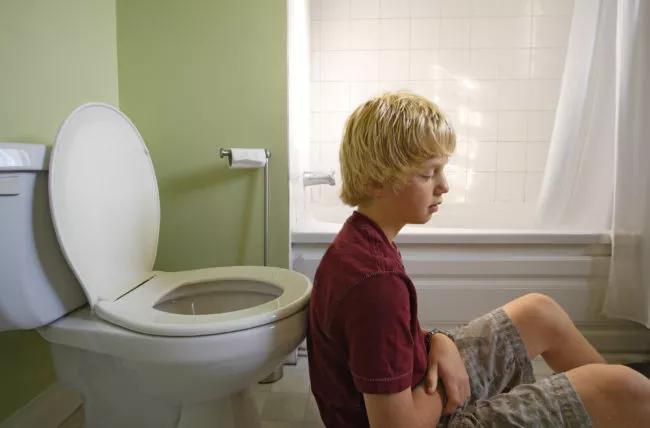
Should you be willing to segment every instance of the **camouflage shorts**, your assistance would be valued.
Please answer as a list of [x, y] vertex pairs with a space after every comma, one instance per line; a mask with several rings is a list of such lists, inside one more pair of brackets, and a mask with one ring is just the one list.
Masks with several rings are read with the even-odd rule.
[[465, 363], [470, 380], [471, 396], [467, 403], [451, 415], [441, 418], [438, 427], [460, 428], [481, 427], [591, 427], [591, 420], [581, 400], [565, 375], [557, 374], [535, 383], [532, 366], [523, 342], [514, 325], [503, 309], [497, 309], [454, 331], [456, 344]]

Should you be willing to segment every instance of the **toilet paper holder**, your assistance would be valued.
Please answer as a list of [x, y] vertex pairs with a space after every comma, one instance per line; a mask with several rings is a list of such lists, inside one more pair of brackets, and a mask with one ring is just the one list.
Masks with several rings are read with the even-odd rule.
[[[269, 232], [268, 221], [269, 223], [269, 160], [271, 156], [270, 150], [264, 149], [267, 161], [264, 165], [264, 237], [264, 266], [268, 266], [268, 254]], [[230, 165], [232, 162], [232, 153], [230, 149], [219, 148], [219, 152], [220, 158], [227, 158]]]

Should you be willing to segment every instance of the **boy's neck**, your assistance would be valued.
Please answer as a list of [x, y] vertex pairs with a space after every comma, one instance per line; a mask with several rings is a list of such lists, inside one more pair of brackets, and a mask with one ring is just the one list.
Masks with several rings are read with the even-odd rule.
[[390, 219], [386, 214], [386, 211], [374, 205], [358, 205], [357, 211], [367, 217], [379, 226], [390, 243], [393, 243], [393, 241], [401, 229], [405, 224], [401, 222]]

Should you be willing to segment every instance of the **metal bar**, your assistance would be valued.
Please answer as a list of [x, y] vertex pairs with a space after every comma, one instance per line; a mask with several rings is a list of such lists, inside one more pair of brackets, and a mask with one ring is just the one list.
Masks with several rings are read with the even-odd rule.
[[268, 266], [268, 255], [269, 233], [268, 223], [269, 221], [269, 161], [270, 153], [266, 150], [267, 161], [264, 167], [264, 233], [264, 266]]
[[[264, 266], [268, 266], [268, 260], [269, 230], [268, 222], [269, 224], [269, 160], [271, 156], [271, 151], [264, 149], [267, 161], [264, 166], [264, 251], [263, 260]], [[232, 162], [232, 155], [231, 150], [220, 148], [219, 153], [221, 158], [227, 157], [230, 166]]]

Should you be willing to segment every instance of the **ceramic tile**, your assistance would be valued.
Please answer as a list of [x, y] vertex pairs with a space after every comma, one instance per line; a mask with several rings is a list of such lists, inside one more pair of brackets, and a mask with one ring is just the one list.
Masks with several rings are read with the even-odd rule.
[[321, 20], [322, 16], [322, 1], [324, 0], [309, 0], [309, 7], [310, 19], [313, 21], [317, 21]]
[[317, 51], [321, 50], [321, 21], [310, 21], [310, 51]]
[[311, 56], [310, 67], [310, 81], [321, 81], [321, 61], [322, 59], [321, 52], [312, 52]]
[[84, 408], [81, 404], [73, 413], [60, 424], [58, 428], [84, 428]]
[[441, 13], [441, 6], [439, 1], [435, 0], [411, 0], [411, 17], [416, 18], [435, 17], [439, 17]]
[[347, 111], [349, 108], [349, 84], [345, 82], [323, 82], [321, 86], [321, 103], [322, 111], [326, 112], [339, 111]]
[[[473, 110], [473, 114], [472, 119], [468, 125], [468, 135], [471, 139], [483, 141], [497, 141], [498, 137], [498, 113], [496, 112], [477, 110]], [[470, 102], [473, 97], [470, 92], [469, 98]]]
[[317, 112], [321, 111], [321, 86], [322, 86], [320, 82], [310, 82], [310, 107], [312, 112]]
[[546, 164], [548, 153], [549, 147], [549, 143], [545, 142], [530, 142], [526, 144], [526, 170], [530, 172], [543, 172]]
[[342, 67], [347, 70], [347, 75], [350, 81], [374, 81], [378, 79], [378, 51], [355, 51], [346, 53], [345, 58], [346, 63]]
[[498, 57], [498, 72], [499, 78], [508, 79], [525, 79], [530, 77], [530, 66], [531, 62], [530, 55], [530, 51], [527, 47], [526, 49], [511, 49], [503, 50]]
[[350, 82], [350, 105], [351, 109], [354, 109], [362, 103], [366, 101], [377, 94], [378, 90], [377, 82]]
[[439, 57], [438, 52], [434, 50], [412, 50], [410, 58], [410, 79], [424, 81], [433, 79], [439, 75], [439, 64], [438, 66]]
[[379, 0], [351, 0], [350, 5], [350, 17], [353, 19], [362, 19], [379, 18]]
[[540, 192], [543, 178], [543, 173], [527, 172], [525, 182], [525, 202], [530, 203], [536, 203], [539, 197]]
[[500, 51], [495, 49], [482, 49], [478, 50], [474, 49], [470, 51], [470, 71], [473, 78], [478, 79], [496, 79], [499, 75], [499, 70], [500, 60], [499, 55]]
[[497, 172], [496, 177], [496, 201], [501, 202], [523, 202], [524, 194], [525, 173], [513, 172]]
[[553, 79], [551, 80], [532, 80], [528, 83], [529, 87], [528, 92], [529, 98], [528, 105], [529, 109], [540, 110], [555, 110], [559, 98], [560, 90], [560, 79]]
[[527, 120], [528, 116], [526, 112], [520, 111], [505, 111], [499, 112], [498, 127], [498, 136], [500, 141], [525, 141], [527, 137]]
[[408, 0], [380, 0], [380, 18], [408, 18], [410, 15], [410, 6]]
[[309, 381], [307, 373], [303, 370], [298, 370], [294, 367], [288, 366], [284, 366], [284, 375], [280, 380], [272, 384], [271, 389], [272, 393], [284, 392], [289, 393], [305, 393], [309, 392]]
[[472, 0], [440, 0], [441, 5], [440, 8], [442, 17], [450, 18], [467, 17], [471, 16], [473, 3]]
[[467, 197], [469, 203], [477, 203], [492, 202], [495, 200], [496, 178], [496, 173], [490, 172], [471, 172], [468, 174]]
[[554, 123], [554, 111], [530, 111], [528, 114], [528, 141], [546, 141], [550, 140]]
[[349, 49], [354, 50], [369, 50], [378, 49], [379, 45], [379, 20], [354, 20], [350, 21], [348, 37], [349, 37]]
[[497, 142], [473, 141], [469, 143], [468, 164], [468, 168], [473, 171], [478, 172], [491, 172], [496, 171], [497, 149]]
[[344, 50], [348, 48], [349, 42], [349, 21], [323, 21], [321, 24], [321, 45], [323, 51], [338, 50]]
[[305, 415], [307, 399], [307, 394], [299, 393], [290, 393], [270, 392], [266, 398], [261, 415], [262, 419], [267, 421], [271, 420], [280, 421], [302, 421]]
[[438, 39], [439, 35], [440, 20], [436, 19], [413, 19], [410, 26], [411, 30], [410, 45], [410, 49], [434, 49], [439, 47]]
[[532, 47], [538, 48], [541, 47], [559, 47], [566, 46], [567, 43], [571, 20], [569, 16], [555, 16], [551, 17], [545, 16], [534, 16], [532, 22]]
[[554, 15], [571, 16], [572, 14], [574, 4], [574, 0], [534, 0], [533, 7], [533, 14], [538, 15]]
[[321, 420], [319, 410], [317, 405], [315, 399], [311, 393], [310, 393], [307, 401], [305, 415], [305, 421], [313, 421], [320, 422]]
[[440, 69], [444, 72], [437, 78], [448, 79], [463, 79], [470, 75], [470, 49], [440, 49], [439, 51]]
[[525, 142], [511, 142], [499, 141], [497, 149], [497, 170], [500, 172], [523, 172], [526, 168], [526, 146]]
[[349, 19], [350, 9], [350, 0], [322, 0], [321, 13], [321, 20], [336, 20]]
[[501, 80], [496, 83], [498, 95], [496, 104], [499, 110], [531, 110], [534, 103], [531, 99], [530, 91], [532, 86], [527, 80]]
[[379, 52], [379, 80], [386, 81], [398, 81], [400, 80], [405, 81], [409, 79], [409, 74], [410, 54], [408, 50], [403, 50], [399, 51], [383, 51]]
[[470, 47], [470, 20], [466, 19], [445, 19], [440, 21], [439, 36], [439, 47], [443, 49], [461, 49]]
[[524, 16], [529, 16], [531, 13], [531, 8], [532, 0], [494, 0], [490, 1], [480, 0], [473, 0], [472, 9], [472, 16], [477, 17], [501, 17]]
[[323, 81], [344, 81], [348, 79], [349, 71], [348, 56], [346, 52], [336, 51], [331, 51], [329, 52], [322, 52], [321, 57], [321, 77]]
[[341, 137], [342, 137], [344, 124], [348, 116], [348, 112], [327, 112], [322, 114], [322, 141], [340, 141]]
[[410, 45], [410, 21], [407, 19], [385, 19], [380, 20], [379, 29], [379, 49], [409, 49]]
[[558, 79], [562, 77], [566, 53], [565, 48], [538, 48], [531, 51], [531, 78], [541, 78], [539, 79], [551, 78]]

